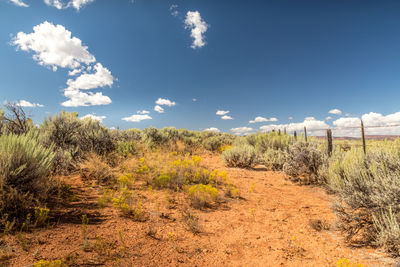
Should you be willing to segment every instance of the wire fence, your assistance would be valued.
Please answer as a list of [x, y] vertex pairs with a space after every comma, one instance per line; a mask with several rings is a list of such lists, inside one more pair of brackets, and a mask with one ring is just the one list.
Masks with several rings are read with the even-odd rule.
[[[318, 140], [327, 142], [327, 146], [328, 154], [331, 154], [334, 147], [340, 146], [344, 151], [352, 148], [350, 147], [362, 147], [365, 154], [368, 146], [377, 144], [368, 144], [369, 141], [374, 140], [393, 140], [400, 137], [400, 124], [374, 125], [369, 125], [365, 126], [362, 120], [360, 120], [360, 125], [358, 126], [332, 127], [328, 128], [317, 128], [311, 127], [308, 130], [306, 126], [302, 129], [298, 127], [295, 129], [288, 129], [284, 127], [283, 129], [278, 128], [277, 131], [286, 133], [293, 134], [295, 139], [304, 138], [307, 143], [308, 139], [308, 136], [316, 136]], [[392, 129], [389, 131], [382, 131], [382, 129]], [[396, 146], [400, 147], [400, 144], [395, 143]], [[273, 133], [277, 130], [273, 128]], [[343, 141], [336, 142], [341, 139]], [[335, 145], [333, 142], [335, 139]]]

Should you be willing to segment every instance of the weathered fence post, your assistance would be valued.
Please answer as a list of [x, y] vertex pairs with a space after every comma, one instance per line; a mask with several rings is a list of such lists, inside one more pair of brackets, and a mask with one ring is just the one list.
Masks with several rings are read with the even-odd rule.
[[284, 133], [286, 136], [287, 133], [286, 126], [284, 129]]
[[298, 132], [294, 131], [294, 136], [295, 142], [297, 139], [297, 133]]
[[332, 133], [331, 129], [328, 129], [327, 132], [327, 148], [328, 156], [331, 156], [333, 148], [332, 137]]
[[366, 146], [365, 133], [363, 121], [361, 119], [361, 133], [362, 143], [364, 154], [366, 154]]
[[307, 130], [305, 126], [304, 127], [305, 143], [306, 142], [307, 144]]
[[281, 131], [282, 130], [278, 129], [278, 135], [281, 135]]

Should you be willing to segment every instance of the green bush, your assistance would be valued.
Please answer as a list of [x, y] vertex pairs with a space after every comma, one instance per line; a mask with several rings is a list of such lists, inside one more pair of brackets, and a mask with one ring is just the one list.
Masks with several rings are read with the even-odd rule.
[[286, 134], [280, 134], [276, 132], [272, 132], [270, 133], [260, 133], [255, 136], [251, 137], [248, 137], [248, 140], [253, 140], [249, 143], [251, 144], [255, 144], [253, 146], [255, 147], [257, 152], [262, 154], [266, 152], [271, 149], [276, 150], [286, 151], [288, 150], [290, 145], [291, 145], [291, 139], [290, 135]]
[[118, 152], [121, 156], [126, 157], [130, 155], [135, 155], [136, 153], [136, 147], [134, 143], [132, 142], [122, 142], [118, 144]]
[[323, 156], [321, 152], [317, 148], [317, 144], [310, 142], [307, 143], [300, 141], [290, 147], [283, 168], [284, 172], [293, 178], [299, 179], [303, 179], [306, 184], [322, 184], [326, 182], [326, 181], [319, 179], [321, 178], [318, 174], [320, 168], [323, 164]]
[[231, 167], [248, 168], [253, 167], [257, 162], [257, 156], [254, 147], [244, 144], [243, 145], [235, 146], [227, 150], [226, 150], [222, 153], [222, 157], [224, 160], [227, 166]]
[[51, 182], [49, 178], [48, 179], [53, 162], [54, 154], [51, 148], [45, 148], [39, 143], [37, 134], [33, 133], [18, 136], [13, 134], [0, 136], [0, 215], [3, 219], [2, 224], [7, 220], [11, 221], [14, 220], [19, 223], [26, 218], [27, 214], [31, 212], [34, 207], [35, 203], [39, 203], [45, 199], [52, 188]]
[[270, 170], [276, 171], [280, 171], [283, 170], [283, 167], [286, 161], [287, 156], [287, 152], [280, 150], [271, 149], [271, 148], [266, 150], [264, 154], [262, 156], [262, 163]]

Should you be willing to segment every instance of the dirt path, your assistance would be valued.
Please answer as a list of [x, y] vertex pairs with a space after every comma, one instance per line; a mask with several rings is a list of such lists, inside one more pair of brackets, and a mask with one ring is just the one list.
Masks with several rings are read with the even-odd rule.
[[[322, 189], [296, 185], [285, 180], [283, 174], [265, 171], [261, 168], [253, 170], [244, 170], [233, 168], [225, 168], [218, 156], [205, 156], [205, 162], [209, 167], [227, 171], [230, 178], [238, 187], [244, 199], [228, 199], [213, 210], [199, 211], [191, 209], [184, 193], [169, 193], [145, 190], [137, 191], [147, 213], [147, 221], [139, 222], [117, 216], [118, 212], [113, 207], [97, 208], [98, 188], [83, 184], [79, 177], [72, 177], [71, 181], [76, 195], [76, 200], [57, 212], [59, 222], [54, 228], [38, 230], [18, 236], [6, 236], [0, 244], [0, 248], [7, 249], [14, 257], [11, 262], [11, 266], [27, 266], [41, 259], [51, 260], [67, 258], [71, 266], [335, 266], [338, 258], [344, 258], [371, 266], [392, 266], [395, 261], [371, 249], [352, 249], [345, 244], [340, 234], [332, 230], [316, 230], [310, 225], [310, 221], [321, 220], [326, 225], [332, 225], [335, 218], [329, 207], [329, 197]], [[188, 210], [198, 217], [202, 232], [198, 235], [190, 231], [185, 217]], [[85, 239], [82, 230], [81, 215], [87, 214], [89, 221]]]

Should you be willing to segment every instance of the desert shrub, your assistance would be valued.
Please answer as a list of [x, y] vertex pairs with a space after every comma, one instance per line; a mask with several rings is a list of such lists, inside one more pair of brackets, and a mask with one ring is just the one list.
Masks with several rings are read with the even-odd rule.
[[47, 198], [47, 194], [52, 188], [51, 180], [49, 178], [54, 156], [52, 149], [44, 148], [38, 141], [38, 137], [33, 133], [18, 136], [13, 134], [0, 136], [0, 216], [3, 218], [1, 224], [8, 220], [10, 221], [14, 220], [20, 224], [33, 209], [35, 204], [39, 204]]
[[286, 161], [287, 153], [286, 151], [271, 149], [273, 148], [270, 148], [266, 150], [262, 156], [262, 162], [269, 170], [280, 171], [283, 169], [283, 165], [284, 165]]
[[23, 109], [20, 105], [13, 103], [6, 103], [5, 106], [5, 111], [4, 109], [0, 112], [0, 116], [1, 122], [0, 124], [2, 133], [7, 134], [15, 134], [19, 135], [28, 133], [33, 127], [33, 121], [28, 117]]
[[191, 201], [191, 205], [196, 208], [201, 208], [205, 207], [210, 206], [210, 204], [216, 200], [218, 196], [218, 190], [210, 185], [197, 184], [190, 187], [189, 186], [188, 193], [189, 197]]
[[280, 134], [276, 132], [272, 132], [270, 133], [260, 133], [256, 135], [251, 136], [252, 139], [254, 139], [251, 143], [256, 149], [257, 152], [262, 154], [272, 149], [274, 150], [278, 150], [285, 151], [289, 149], [291, 137], [287, 134]]
[[246, 168], [253, 167], [256, 163], [257, 156], [254, 147], [244, 144], [242, 145], [236, 146], [234, 145], [231, 149], [225, 150], [222, 154], [222, 156], [227, 166], [232, 167]]
[[316, 144], [309, 142], [307, 143], [300, 141], [291, 146], [288, 152], [286, 161], [283, 167], [284, 172], [293, 178], [299, 179], [304, 178], [304, 182], [308, 184], [321, 184], [327, 181], [322, 181], [318, 175], [319, 168], [323, 165], [323, 156], [321, 152], [316, 148]]
[[45, 120], [41, 126], [41, 135], [43, 139], [43, 144], [48, 147], [54, 144], [55, 150], [61, 150], [69, 153], [74, 160], [80, 155], [79, 144], [79, 133], [81, 129], [82, 125], [81, 121], [78, 118], [78, 113], [70, 113], [63, 111], [62, 112], [52, 117], [50, 116]]
[[118, 144], [118, 146], [117, 150], [120, 155], [124, 157], [128, 157], [130, 155], [135, 155], [136, 153], [136, 148], [135, 143], [131, 142], [122, 142]]
[[203, 141], [203, 146], [206, 150], [213, 151], [211, 152], [219, 151], [220, 148], [224, 143], [223, 137], [219, 136], [214, 136], [208, 138]]
[[399, 152], [393, 149], [381, 150], [370, 150], [366, 156], [361, 149], [353, 148], [331, 163], [329, 167], [329, 186], [335, 192], [338, 197], [338, 201], [334, 204], [333, 209], [337, 215], [340, 221], [339, 227], [346, 232], [349, 239], [355, 237], [359, 238], [366, 243], [371, 243], [385, 248], [394, 255], [400, 255], [400, 233], [399, 229], [400, 215], [400, 200], [398, 196], [400, 195], [400, 159]]
[[143, 132], [144, 140], [147, 145], [151, 147], [163, 146], [167, 145], [169, 141], [168, 136], [156, 128], [152, 127], [150, 127], [143, 130]]
[[100, 122], [90, 118], [86, 118], [82, 121], [82, 125], [80, 130], [78, 133], [78, 147], [82, 154], [89, 152], [93, 152], [99, 155], [105, 155], [112, 152], [116, 150], [116, 143], [112, 137], [110, 130], [100, 124]]
[[83, 161], [78, 164], [79, 172], [83, 178], [90, 180], [95, 180], [101, 183], [107, 183], [112, 182], [116, 179], [116, 175], [112, 167], [110, 167], [102, 157], [94, 153], [92, 153], [87, 156], [87, 159]]

